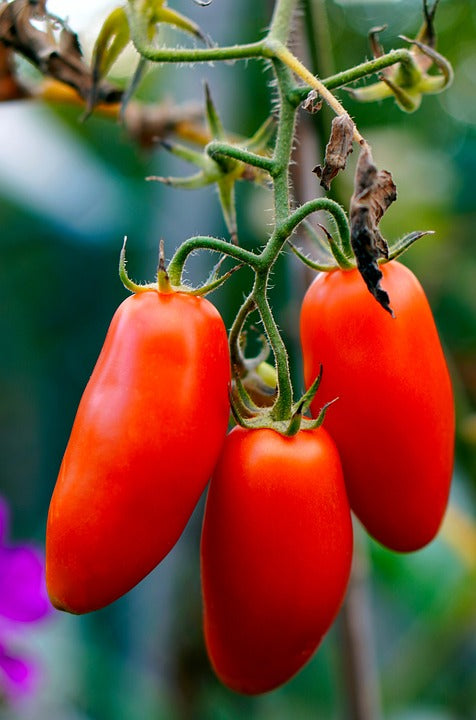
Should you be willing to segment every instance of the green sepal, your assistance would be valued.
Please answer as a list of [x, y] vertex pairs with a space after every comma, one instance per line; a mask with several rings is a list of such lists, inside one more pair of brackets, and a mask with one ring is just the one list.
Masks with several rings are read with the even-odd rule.
[[318, 257], [315, 261], [326, 265], [332, 265], [336, 262], [330, 250], [328, 242], [325, 241], [323, 237], [316, 232], [310, 221], [306, 219], [301, 223], [305, 234], [313, 244], [313, 250], [317, 250]]
[[284, 433], [284, 435], [288, 437], [292, 437], [296, 435], [300, 430], [302, 425], [303, 415], [303, 411], [301, 406], [298, 407], [293, 414]]
[[173, 143], [165, 141], [161, 141], [161, 146], [172, 154], [191, 164], [193, 164], [200, 168], [205, 172], [214, 171], [216, 174], [216, 168], [214, 163], [208, 155], [204, 153], [179, 143]]
[[130, 41], [130, 31], [128, 18], [123, 6], [113, 10], [109, 15], [104, 22], [97, 38], [93, 49], [92, 58], [93, 77], [96, 83], [107, 74], [118, 57]]
[[198, 25], [187, 17], [176, 11], [168, 7], [166, 0], [142, 0], [139, 4], [133, 0], [129, 0], [130, 6], [139, 5], [138, 11], [144, 20], [147, 37], [149, 41], [153, 39], [156, 33], [156, 26], [160, 23], [168, 24], [182, 31], [192, 35], [206, 42], [206, 38]]
[[319, 371], [318, 375], [314, 381], [308, 389], [296, 404], [294, 410], [296, 411], [300, 410], [301, 414], [305, 414], [309, 409], [312, 402], [317, 392], [320, 385], [322, 379], [323, 369], [322, 365], [320, 365]]
[[272, 139], [276, 131], [276, 123], [273, 117], [269, 116], [253, 135], [246, 141], [240, 144], [248, 150], [257, 152], [267, 150]]
[[340, 399], [337, 397], [323, 405], [318, 414], [317, 418], [312, 420], [305, 418], [304, 419], [303, 429], [316, 429], [321, 426], [324, 421], [328, 408]]
[[[404, 62], [400, 62], [395, 70], [380, 75], [380, 81], [368, 86], [355, 89], [346, 89], [354, 98], [362, 102], [370, 102], [384, 99], [393, 96], [400, 108], [407, 112], [413, 112], [420, 106], [423, 95], [439, 93], [452, 83], [454, 74], [452, 67], [448, 60], [433, 48], [417, 39], [412, 40], [401, 34], [400, 38], [412, 45], [414, 49], [410, 50], [410, 57]], [[439, 74], [427, 74], [425, 65], [422, 61], [422, 56], [429, 58], [438, 70]]]
[[219, 116], [212, 98], [210, 88], [208, 82], [204, 82], [205, 98], [205, 106], [207, 122], [210, 132], [212, 138], [220, 140], [224, 140], [226, 136], [223, 124]]
[[390, 245], [389, 249], [388, 260], [383, 258], [383, 262], [385, 262], [396, 259], [401, 255], [416, 241], [424, 236], [434, 234], [434, 231], [415, 231], [398, 240], [394, 243]]
[[430, 59], [438, 70], [440, 71], [440, 75], [430, 75], [424, 72], [421, 73], [420, 82], [420, 86], [423, 92], [439, 92], [449, 86], [453, 82], [454, 76], [454, 72], [451, 64], [444, 56], [439, 53], [432, 47], [422, 42], [418, 38], [412, 40], [401, 34], [399, 37], [417, 48], [420, 52], [420, 54]]
[[361, 102], [367, 103], [379, 101], [393, 96], [392, 89], [382, 81], [358, 88], [350, 88], [346, 87], [342, 89], [349, 94], [352, 98]]
[[201, 168], [199, 172], [190, 176], [180, 177], [148, 176], [145, 180], [152, 181], [157, 181], [168, 185], [185, 189], [195, 189], [204, 187], [217, 182], [224, 177], [223, 171], [215, 160], [205, 153], [200, 153], [188, 147], [179, 144], [162, 141], [161, 145], [171, 153], [190, 163], [194, 164]]
[[198, 25], [185, 16], [159, 2], [158, 7], [153, 17], [152, 22], [169, 24], [206, 42], [206, 38]]
[[349, 257], [344, 250], [343, 241], [339, 229], [337, 229], [337, 241], [334, 237], [322, 224], [317, 224], [324, 233], [328, 242], [331, 253], [341, 269], [352, 269], [354, 266], [354, 258], [352, 253], [351, 255], [350, 244], [350, 235], [347, 243], [347, 237], [345, 240], [347, 246], [348, 243], [349, 249]]
[[242, 264], [238, 264], [222, 275], [213, 280], [207, 282], [198, 288], [193, 289], [183, 285], [176, 289], [194, 296], [204, 296], [222, 286], [231, 276], [235, 272], [244, 266]]
[[[414, 88], [415, 92], [419, 86], [423, 74], [421, 69], [418, 66], [413, 56], [409, 61], [399, 64], [392, 75], [393, 80], [395, 84], [410, 91]], [[411, 43], [413, 42], [401, 36], [400, 37]]]
[[402, 110], [409, 113], [415, 112], [421, 106], [422, 94], [420, 91], [420, 83], [414, 86], [408, 86], [408, 90], [403, 84], [400, 84], [389, 77], [382, 75], [380, 80], [386, 85], [387, 85], [394, 97], [397, 104], [400, 108]]
[[126, 250], [127, 236], [125, 236], [120, 254], [119, 265], [119, 276], [121, 281], [126, 289], [135, 294], [153, 290], [157, 290], [157, 284], [155, 283], [139, 284], [134, 282], [129, 276], [126, 269]]
[[335, 270], [339, 268], [339, 265], [336, 261], [332, 264], [327, 264], [321, 263], [314, 261], [303, 253], [288, 239], [288, 243], [293, 253], [307, 266], [311, 268], [316, 271], [325, 272], [329, 272]]
[[216, 181], [221, 209], [232, 242], [236, 244], [237, 242], [237, 220], [235, 194], [235, 179], [232, 175], [224, 174]]
[[192, 190], [193, 189], [199, 189], [207, 186], [212, 183], [217, 181], [218, 177], [213, 179], [202, 171], [187, 177], [175, 177], [171, 176], [167, 177], [159, 176], [151, 176], [145, 177], [146, 181], [156, 181], [166, 185], [182, 189]]
[[131, 80], [126, 88], [122, 97], [120, 112], [120, 118], [122, 122], [124, 122], [127, 106], [145, 74], [149, 63], [144, 57], [140, 57], [139, 61], [134, 72]]
[[395, 80], [388, 76], [381, 75], [379, 82], [360, 88], [345, 88], [346, 91], [355, 99], [361, 102], [374, 102], [393, 97], [400, 109], [410, 113], [415, 111], [421, 103], [421, 93], [414, 90], [415, 89], [401, 87]]

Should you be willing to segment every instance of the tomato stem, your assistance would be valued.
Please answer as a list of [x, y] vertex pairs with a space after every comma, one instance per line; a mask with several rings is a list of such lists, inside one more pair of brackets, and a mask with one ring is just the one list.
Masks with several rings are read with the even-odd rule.
[[[248, 426], [271, 426], [284, 433], [298, 425], [309, 426], [311, 421], [297, 418], [307, 409], [307, 395], [294, 404], [287, 352], [268, 301], [268, 289], [273, 266], [296, 227], [303, 223], [317, 242], [322, 244], [307, 219], [312, 213], [324, 210], [332, 217], [335, 229], [324, 248], [324, 262], [312, 262], [290, 243], [295, 254], [305, 263], [318, 270], [328, 270], [339, 267], [345, 270], [355, 267], [348, 220], [343, 208], [331, 199], [318, 197], [291, 211], [290, 182], [289, 171], [293, 147], [297, 109], [313, 88], [338, 116], [347, 116], [347, 111], [331, 91], [392, 66], [404, 73], [412, 72], [415, 64], [414, 55], [411, 49], [404, 48], [393, 51], [322, 80], [309, 71], [287, 46], [297, 0], [276, 0], [269, 30], [263, 39], [253, 43], [223, 47], [189, 48], [159, 48], [151, 46], [147, 33], [147, 20], [131, 1], [128, 5], [129, 28], [134, 45], [143, 58], [158, 62], [182, 62], [187, 63], [254, 59], [270, 63], [274, 74], [279, 97], [277, 130], [272, 157], [267, 154], [267, 142], [263, 143], [263, 134], [268, 141], [269, 123], [265, 124], [250, 141], [230, 143], [206, 87], [206, 111], [211, 138], [202, 154], [176, 146], [172, 151], [194, 160], [202, 171], [190, 178], [169, 178], [164, 180], [170, 184], [192, 188], [216, 182], [224, 215], [232, 242], [213, 237], [199, 236], [185, 240], [175, 253], [168, 267], [168, 279], [173, 287], [182, 288], [182, 274], [188, 256], [197, 249], [217, 252], [251, 268], [255, 275], [253, 286], [238, 312], [229, 334], [232, 366], [235, 370], [238, 391], [234, 397], [234, 412], [239, 422]], [[251, 407], [245, 388], [240, 387], [238, 373], [241, 337], [249, 315], [258, 310], [266, 337], [274, 354], [277, 376], [277, 391], [275, 405], [261, 411], [260, 416], [249, 419], [255, 408]], [[234, 202], [234, 184], [236, 180], [246, 178], [259, 183], [263, 173], [267, 173], [271, 181], [274, 209], [274, 227], [266, 243], [259, 253], [242, 248], [237, 243], [238, 232]], [[185, 290], [198, 294], [211, 291], [227, 279], [232, 270], [220, 277], [215, 276], [201, 288]], [[351, 120], [350, 130], [356, 143], [367, 145], [365, 140]], [[403, 251], [414, 239], [415, 233], [396, 244], [395, 252]], [[322, 422], [325, 406], [318, 419], [312, 422]], [[296, 84], [296, 75], [304, 85]], [[243, 172], [248, 165], [250, 172]]]
[[175, 286], [180, 286], [182, 283], [182, 275], [184, 266], [187, 259], [191, 253], [198, 249], [204, 249], [224, 254], [256, 270], [260, 263], [259, 256], [252, 252], [238, 246], [217, 238], [206, 236], [197, 236], [188, 239], [183, 242], [176, 251], [168, 267], [168, 271], [171, 283]]

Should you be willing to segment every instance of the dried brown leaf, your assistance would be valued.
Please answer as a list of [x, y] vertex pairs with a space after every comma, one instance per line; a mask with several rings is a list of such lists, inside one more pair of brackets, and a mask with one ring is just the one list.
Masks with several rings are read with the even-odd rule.
[[302, 108], [308, 112], [314, 114], [321, 110], [323, 102], [316, 90], [311, 90], [302, 104]]
[[[92, 82], [91, 70], [84, 61], [77, 35], [58, 18], [47, 13], [45, 0], [13, 0], [8, 3], [0, 5], [0, 44], [22, 55], [38, 68], [42, 74], [49, 76], [74, 88], [84, 100], [90, 97]], [[122, 92], [108, 83], [101, 83], [97, 94], [98, 100], [105, 102], [118, 102]], [[56, 39], [54, 29], [61, 26], [58, 40]], [[45, 25], [42, 30], [34, 21], [40, 21]]]
[[348, 155], [352, 152], [352, 146], [355, 127], [353, 122], [349, 115], [345, 114], [337, 117], [332, 121], [331, 135], [325, 151], [325, 163], [323, 167], [317, 165], [313, 170], [320, 179], [322, 187], [329, 191], [331, 182], [341, 169], [345, 168]]
[[390, 173], [385, 170], [378, 170], [373, 161], [369, 146], [365, 144], [361, 151], [356, 169], [354, 193], [351, 199], [350, 211], [351, 241], [358, 268], [369, 290], [386, 311], [392, 313], [389, 296], [380, 284], [382, 274], [378, 265], [379, 258], [383, 257], [388, 258], [388, 246], [379, 229], [378, 225], [383, 215], [390, 205], [397, 198], [396, 187]]

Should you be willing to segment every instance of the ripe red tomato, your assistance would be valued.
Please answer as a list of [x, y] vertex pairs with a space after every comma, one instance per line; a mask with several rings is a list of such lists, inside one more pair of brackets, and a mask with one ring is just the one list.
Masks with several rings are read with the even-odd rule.
[[339, 457], [334, 444], [324, 429], [303, 430], [293, 437], [286, 437], [271, 429], [247, 430], [237, 426], [228, 436], [209, 487], [202, 533], [201, 551], [205, 641], [211, 662], [221, 681], [237, 692], [259, 694], [273, 689], [286, 681], [304, 665], [314, 652], [337, 614], [348, 582], [352, 552], [352, 531], [350, 514]]
[[211, 474], [226, 434], [228, 415], [229, 355], [225, 327], [217, 311], [207, 300], [182, 293], [161, 294], [153, 290], [129, 297], [121, 304], [114, 316], [98, 361], [81, 400], [50, 505], [46, 541], [46, 571], [48, 591], [55, 607], [80, 614], [103, 607], [129, 590], [156, 566], [176, 543]]
[[389, 548], [399, 551], [412, 551], [420, 548], [432, 540], [438, 530], [446, 507], [452, 473], [454, 436], [454, 408], [451, 382], [431, 311], [423, 290], [412, 272], [400, 263], [393, 261], [382, 266], [382, 285], [389, 293], [396, 320], [383, 310], [369, 293], [357, 271], [336, 271], [318, 276], [308, 290], [302, 305], [301, 328], [305, 380], [309, 386], [323, 364], [323, 378], [313, 409], [334, 398], [340, 398], [327, 414], [325, 424], [338, 446], [351, 507], [372, 536]]

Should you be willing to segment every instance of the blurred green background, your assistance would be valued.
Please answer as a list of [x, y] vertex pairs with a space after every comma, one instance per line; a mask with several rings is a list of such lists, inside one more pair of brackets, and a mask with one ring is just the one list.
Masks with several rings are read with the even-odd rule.
[[[12, 537], [43, 543], [48, 504], [79, 399], [90, 374], [114, 310], [127, 294], [117, 276], [117, 261], [124, 234], [128, 236], [129, 271], [135, 280], [151, 280], [155, 274], [158, 239], [165, 238], [167, 257], [182, 240], [193, 234], [226, 234], [213, 189], [188, 192], [145, 182], [146, 175], [186, 174], [190, 169], [158, 148], [139, 149], [117, 124], [96, 115], [80, 123], [81, 108], [20, 101], [0, 105], [0, 491], [12, 504]], [[402, 556], [384, 550], [357, 531], [364, 567], [362, 621], [381, 716], [390, 720], [466, 720], [476, 718], [476, 252], [473, 226], [476, 220], [476, 5], [473, 0], [442, 0], [436, 20], [439, 50], [452, 61], [457, 76], [452, 87], [441, 96], [425, 97], [418, 113], [405, 115], [389, 100], [372, 106], [356, 104], [343, 90], [338, 94], [371, 144], [377, 165], [392, 172], [400, 195], [381, 225], [389, 240], [416, 229], [434, 229], [435, 235], [421, 240], [404, 257], [427, 291], [447, 355], [456, 392], [458, 426], [456, 467], [448, 521], [438, 539], [418, 554]], [[297, 720], [350, 718], [345, 626], [339, 619], [311, 663], [284, 688], [257, 699], [243, 698], [223, 688], [211, 673], [202, 643], [199, 573], [200, 505], [175, 550], [144, 582], [108, 609], [80, 618], [58, 613], [22, 637], [23, 648], [42, 668], [38, 693], [18, 706], [0, 710], [0, 718], [53, 720]], [[296, 22], [295, 51], [323, 75], [370, 58], [366, 32], [374, 25], [389, 25], [380, 37], [387, 50], [401, 45], [398, 34], [415, 35], [422, 19], [419, 0], [371, 1], [325, 0], [331, 43], [324, 56], [317, 36], [310, 32], [315, 53], [307, 51], [309, 11], [322, 12], [322, 2], [311, 0]], [[152, 68], [137, 95], [149, 101], [203, 99], [202, 78], [207, 78], [227, 129], [242, 135], [252, 134], [272, 108], [271, 74], [259, 63], [200, 67]], [[221, 45], [259, 38], [270, 19], [271, 2], [216, 0], [205, 9], [188, 0], [177, 0], [169, 4], [194, 18]], [[299, 304], [309, 278], [293, 257], [285, 256], [278, 263], [271, 300], [290, 350], [297, 389], [302, 385], [297, 331]], [[329, 118], [300, 114], [294, 173], [300, 201], [319, 192], [312, 169], [323, 158], [319, 133]], [[241, 243], [258, 247], [266, 237], [271, 199], [265, 190], [241, 184], [237, 195]], [[213, 296], [229, 327], [250, 277], [243, 271]], [[107, 4], [92, 8], [80, 37], [88, 54]], [[336, 196], [347, 206], [352, 186], [353, 163], [335, 185]], [[210, 264], [207, 258], [190, 263], [190, 279], [203, 280]], [[67, 1], [48, 6], [63, 16], [70, 12]], [[132, 52], [119, 67], [118, 73], [130, 72]]]

